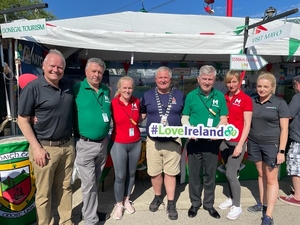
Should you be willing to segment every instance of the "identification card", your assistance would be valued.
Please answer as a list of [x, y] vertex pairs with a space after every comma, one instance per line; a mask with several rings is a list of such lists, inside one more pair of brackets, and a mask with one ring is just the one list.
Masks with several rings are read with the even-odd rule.
[[161, 124], [163, 124], [163, 126], [167, 126], [168, 125], [167, 116], [166, 115], [162, 115], [161, 120]]
[[213, 119], [212, 118], [208, 118], [207, 125], [207, 127], [212, 127], [213, 125]]
[[109, 121], [108, 117], [106, 113], [102, 113], [102, 115], [104, 122], [109, 122]]
[[134, 136], [134, 128], [129, 128], [129, 135], [130, 137]]

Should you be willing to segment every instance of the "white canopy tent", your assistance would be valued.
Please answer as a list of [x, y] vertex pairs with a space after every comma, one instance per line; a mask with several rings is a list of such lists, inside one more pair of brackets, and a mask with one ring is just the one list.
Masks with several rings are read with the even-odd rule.
[[[108, 61], [130, 61], [132, 53], [134, 53], [134, 61], [173, 61], [177, 62], [210, 61], [229, 61], [229, 54], [238, 54], [243, 47], [243, 32], [238, 35], [234, 32], [238, 26], [243, 26], [245, 22], [245, 18], [196, 15], [166, 14], [132, 12], [124, 12], [120, 13], [102, 15], [69, 19], [50, 21], [47, 27], [48, 35], [44, 36], [22, 37], [19, 39], [40, 43], [50, 48], [54, 47], [62, 51], [66, 58], [71, 55], [76, 51], [79, 58], [99, 57]], [[252, 49], [253, 54], [262, 55], [269, 63], [278, 63], [285, 62], [289, 53], [289, 38], [282, 39], [256, 46]], [[300, 39], [300, 24], [293, 24], [291, 36], [296, 39]], [[270, 29], [284, 25], [284, 21], [277, 20], [263, 25], [265, 28]], [[250, 24], [256, 23], [260, 21], [259, 19], [250, 19]], [[300, 56], [300, 49], [294, 54]], [[249, 30], [249, 35], [253, 32]]]

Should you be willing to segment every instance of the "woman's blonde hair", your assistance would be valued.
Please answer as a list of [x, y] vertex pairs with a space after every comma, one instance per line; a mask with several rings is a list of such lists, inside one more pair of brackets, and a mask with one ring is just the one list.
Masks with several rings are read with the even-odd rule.
[[240, 84], [240, 78], [241, 80], [240, 76], [240, 72], [235, 70], [229, 70], [225, 76], [224, 81], [226, 85], [228, 83], [232, 80], [233, 76], [234, 78], [235, 76]]
[[272, 94], [275, 94], [276, 90], [276, 78], [272, 73], [268, 72], [263, 72], [258, 76], [257, 81], [258, 83], [258, 80], [264, 79], [270, 81], [272, 88], [273, 86], [272, 90]]
[[121, 77], [118, 81], [116, 86], [117, 88], [117, 90], [114, 96], [115, 97], [119, 95], [120, 94], [120, 90], [121, 84], [123, 81], [131, 81], [132, 83], [133, 89], [134, 87], [134, 81], [131, 77], [127, 76], [125, 76]]

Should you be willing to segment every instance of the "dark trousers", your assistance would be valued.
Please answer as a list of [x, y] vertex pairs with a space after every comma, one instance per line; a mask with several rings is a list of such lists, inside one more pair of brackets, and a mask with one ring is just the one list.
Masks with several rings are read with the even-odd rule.
[[[198, 139], [197, 141], [191, 139], [187, 145], [188, 162], [189, 174], [189, 194], [190, 200], [193, 206], [198, 207], [202, 205], [201, 195], [204, 188], [204, 194], [203, 205], [205, 208], [209, 208], [213, 207], [215, 195], [215, 180], [216, 172], [218, 161], [218, 156], [219, 148], [221, 140]], [[201, 174], [203, 174], [203, 184], [201, 181]]]

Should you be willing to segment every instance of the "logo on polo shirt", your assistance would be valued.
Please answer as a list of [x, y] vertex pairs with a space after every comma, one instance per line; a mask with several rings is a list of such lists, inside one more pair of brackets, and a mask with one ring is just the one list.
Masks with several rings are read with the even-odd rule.
[[132, 110], [138, 110], [136, 103], [132, 103]]
[[214, 100], [213, 98], [212, 102], [212, 106], [219, 107], [218, 102], [218, 100]]
[[171, 104], [177, 104], [176, 100], [173, 96]]
[[266, 106], [266, 109], [276, 109], [276, 106]]
[[242, 99], [235, 99], [234, 103], [233, 104], [233, 105], [240, 106], [241, 100]]
[[104, 97], [105, 103], [110, 103], [110, 101], [109, 97], [105, 96]]

